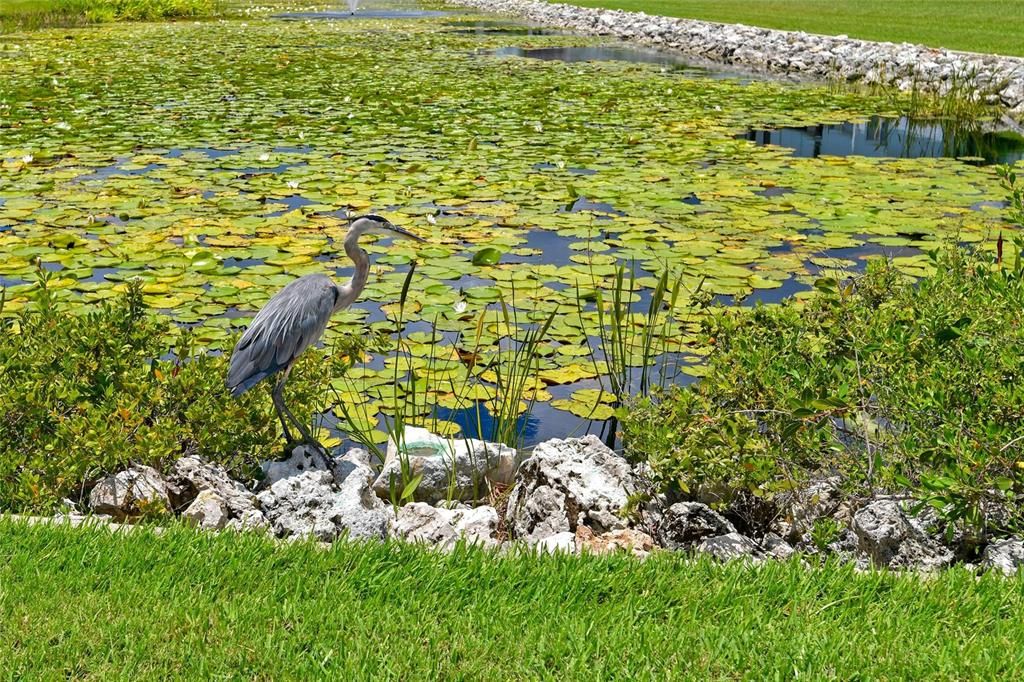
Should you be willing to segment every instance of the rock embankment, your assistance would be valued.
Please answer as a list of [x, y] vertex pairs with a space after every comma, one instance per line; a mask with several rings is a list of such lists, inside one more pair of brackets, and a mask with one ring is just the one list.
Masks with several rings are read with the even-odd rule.
[[[214, 531], [229, 529], [268, 533], [282, 539], [308, 537], [327, 543], [340, 540], [396, 540], [421, 543], [447, 552], [463, 541], [488, 547], [532, 547], [535, 551], [598, 554], [623, 551], [642, 558], [656, 551], [678, 551], [708, 555], [723, 561], [738, 559], [753, 562], [789, 559], [797, 554], [808, 563], [832, 556], [868, 567], [932, 572], [960, 562], [1013, 575], [1024, 565], [1024, 540], [1009, 536], [967, 548], [933, 516], [914, 514], [914, 501], [905, 495], [858, 498], [844, 494], [839, 476], [822, 476], [762, 504], [761, 521], [753, 522], [738, 494], [738, 505], [720, 504], [715, 509], [700, 500], [671, 498], [649, 488], [647, 466], [631, 464], [594, 437], [549, 440], [525, 454], [499, 444], [467, 439], [446, 439], [410, 426], [401, 440], [406, 466], [425, 486], [422, 499], [398, 507], [388, 500], [402, 489], [393, 482], [384, 487], [368, 453], [359, 449], [330, 455], [329, 464], [301, 445], [284, 461], [264, 462], [262, 479], [245, 484], [231, 479], [221, 466], [192, 456], [177, 460], [165, 475], [149, 467], [135, 466], [97, 481], [87, 499], [94, 518], [130, 522], [139, 517], [177, 515], [199, 528]], [[398, 445], [391, 442], [392, 457], [399, 457]], [[434, 475], [448, 465], [448, 476]], [[80, 518], [73, 509], [70, 521]]]
[[607, 35], [647, 45], [674, 50], [702, 59], [752, 70], [794, 75], [815, 80], [840, 80], [893, 86], [905, 91], [917, 88], [946, 94], [955, 88], [978, 93], [990, 103], [1001, 103], [1017, 121], [1024, 119], [1024, 59], [930, 48], [918, 45], [874, 42], [839, 36], [829, 36], [650, 15], [644, 13], [584, 8], [535, 0], [450, 0], [456, 4], [494, 13], [518, 16], [537, 23], [589, 34]]

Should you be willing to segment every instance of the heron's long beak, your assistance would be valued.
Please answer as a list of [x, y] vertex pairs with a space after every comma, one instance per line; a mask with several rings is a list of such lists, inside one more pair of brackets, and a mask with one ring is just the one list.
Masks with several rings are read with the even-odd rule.
[[388, 223], [387, 230], [393, 233], [397, 236], [419, 242], [425, 242], [426, 240], [410, 232], [391, 223]]

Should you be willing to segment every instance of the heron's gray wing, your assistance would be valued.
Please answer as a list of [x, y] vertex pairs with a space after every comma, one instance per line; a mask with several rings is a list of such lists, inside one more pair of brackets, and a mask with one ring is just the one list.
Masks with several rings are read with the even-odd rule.
[[309, 275], [295, 280], [282, 289], [261, 309], [238, 342], [231, 356], [227, 383], [234, 396], [240, 395], [260, 381], [286, 367], [322, 335], [333, 311], [338, 291], [329, 277], [322, 275]]

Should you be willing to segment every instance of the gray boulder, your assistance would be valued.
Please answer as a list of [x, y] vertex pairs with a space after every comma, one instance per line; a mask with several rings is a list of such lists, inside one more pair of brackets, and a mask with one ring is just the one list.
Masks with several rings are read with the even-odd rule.
[[372, 487], [382, 499], [389, 499], [392, 478], [400, 491], [402, 483], [402, 458], [406, 457], [413, 476], [422, 474], [422, 478], [415, 491], [414, 499], [431, 503], [452, 499], [464, 501], [473, 501], [486, 496], [493, 483], [507, 484], [511, 482], [518, 462], [516, 450], [506, 445], [473, 439], [455, 439], [438, 436], [420, 427], [405, 427], [400, 445], [390, 439], [384, 464]]
[[629, 464], [592, 435], [576, 439], [554, 439], [538, 445], [528, 459], [520, 466], [516, 484], [510, 494], [506, 519], [511, 536], [532, 543], [559, 533], [574, 533], [578, 526], [585, 525], [599, 533], [627, 527], [627, 521], [618, 514], [636, 488], [636, 482]]
[[94, 513], [107, 515], [119, 520], [151, 513], [163, 513], [170, 512], [172, 508], [166, 481], [158, 471], [148, 466], [133, 466], [128, 469], [102, 479], [92, 490], [89, 497], [89, 506]]
[[452, 549], [461, 538], [468, 543], [491, 547], [497, 544], [496, 535], [498, 523], [497, 511], [491, 506], [482, 506], [474, 508], [464, 507], [448, 509], [418, 502], [405, 505], [391, 521], [391, 532], [393, 536], [412, 542], [420, 542], [445, 550]]
[[[231, 478], [221, 465], [205, 461], [197, 456], [187, 456], [176, 461], [168, 474], [168, 487], [175, 509], [185, 508], [183, 515], [204, 528], [210, 527], [210, 521], [199, 522], [198, 514], [213, 511], [212, 503], [215, 496], [228, 512], [221, 528], [228, 527], [239, 529], [267, 527], [267, 522], [258, 508], [255, 495], [241, 483]], [[196, 507], [196, 501], [203, 496], [203, 503]]]
[[230, 514], [227, 504], [221, 496], [212, 490], [204, 490], [199, 493], [188, 507], [182, 514], [182, 518], [187, 522], [199, 528], [206, 530], [220, 530], [227, 527]]
[[897, 500], [891, 499], [880, 499], [870, 502], [855, 513], [853, 519], [853, 530], [856, 536], [858, 550], [876, 566], [930, 571], [946, 567], [953, 561], [953, 553], [925, 534], [912, 523]]
[[658, 531], [658, 537], [663, 547], [676, 550], [690, 548], [707, 538], [725, 535], [736, 532], [735, 527], [719, 514], [703, 503], [695, 502], [681, 502], [670, 506], [664, 513]]
[[769, 533], [761, 540], [760, 544], [764, 551], [766, 557], [780, 561], [787, 561], [796, 553], [796, 549], [779, 536], [773, 533]]
[[369, 465], [369, 455], [363, 450], [354, 449], [342, 456], [333, 458], [331, 471], [321, 468], [318, 458], [301, 447], [294, 450], [291, 458], [284, 462], [266, 463], [264, 467], [266, 489], [257, 494], [257, 500], [277, 537], [313, 537], [328, 542], [342, 536], [352, 539], [385, 538], [387, 534], [389, 509], [372, 491], [373, 470]]
[[1004, 575], [1011, 576], [1016, 575], [1020, 566], [1024, 565], [1024, 540], [1014, 537], [989, 544], [984, 551], [982, 558], [982, 567], [992, 570], [1000, 570]]
[[699, 553], [708, 554], [721, 561], [729, 561], [738, 559], [759, 560], [763, 557], [763, 553], [757, 544], [749, 538], [736, 532], [732, 532], [723, 535], [707, 538], [700, 543], [695, 550]]
[[833, 476], [810, 481], [806, 486], [778, 496], [775, 501], [781, 513], [772, 529], [789, 543], [807, 545], [811, 543], [811, 533], [817, 520], [822, 518], [831, 517], [839, 511], [842, 500], [840, 488], [841, 477]]

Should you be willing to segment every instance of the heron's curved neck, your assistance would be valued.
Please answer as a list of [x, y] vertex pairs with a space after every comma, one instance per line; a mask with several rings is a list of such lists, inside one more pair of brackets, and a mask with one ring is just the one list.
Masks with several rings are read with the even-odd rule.
[[336, 311], [352, 304], [365, 287], [368, 279], [369, 265], [368, 253], [358, 246], [359, 233], [349, 232], [344, 241], [344, 249], [347, 256], [354, 262], [354, 272], [348, 283], [339, 287], [339, 295], [335, 307]]

